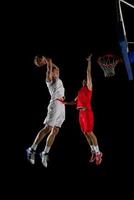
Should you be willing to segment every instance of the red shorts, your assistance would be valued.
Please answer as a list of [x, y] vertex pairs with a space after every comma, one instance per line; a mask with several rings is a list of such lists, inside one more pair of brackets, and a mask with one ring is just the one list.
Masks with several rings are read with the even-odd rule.
[[79, 113], [79, 121], [82, 132], [84, 133], [93, 131], [94, 125], [94, 116], [93, 111], [89, 110], [80, 110]]

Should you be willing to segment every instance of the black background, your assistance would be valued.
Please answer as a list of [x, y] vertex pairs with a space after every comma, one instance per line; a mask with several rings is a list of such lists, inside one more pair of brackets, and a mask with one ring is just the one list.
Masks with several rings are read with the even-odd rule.
[[[51, 188], [57, 188], [58, 195], [61, 187], [67, 191], [70, 187], [74, 192], [74, 188], [77, 184], [76, 194], [80, 193], [79, 188], [83, 187], [88, 192], [87, 188], [97, 181], [95, 185], [100, 185], [102, 180], [114, 178], [120, 176], [129, 176], [130, 170], [126, 170], [131, 161], [133, 125], [132, 123], [133, 107], [133, 81], [128, 81], [124, 65], [122, 64], [118, 65], [116, 69], [116, 75], [112, 78], [105, 78], [102, 71], [96, 61], [98, 57], [104, 53], [112, 53], [120, 55], [118, 40], [115, 1], [106, 1], [90, 1], [90, 3], [78, 2], [74, 4], [70, 2], [56, 3], [58, 2], [40, 3], [32, 3], [32, 5], [17, 5], [15, 19], [11, 21], [14, 28], [15, 26], [15, 32], [10, 35], [12, 44], [16, 50], [12, 52], [15, 56], [17, 61], [14, 66], [15, 70], [15, 78], [11, 86], [14, 98], [12, 102], [10, 119], [12, 119], [12, 113], [16, 114], [12, 124], [14, 132], [8, 137], [13, 139], [11, 157], [12, 160], [11, 175], [16, 176], [18, 185], [24, 181], [23, 187], [25, 191], [29, 191], [29, 185], [33, 186], [33, 192], [38, 193], [38, 188], [46, 192]], [[37, 156], [37, 161], [35, 166], [31, 166], [26, 159], [26, 155], [25, 151], [31, 144], [38, 131], [43, 127], [42, 123], [46, 115], [49, 98], [49, 94], [45, 84], [45, 67], [41, 69], [36, 68], [33, 63], [33, 59], [36, 54], [43, 54], [51, 57], [56, 64], [60, 67], [61, 75], [66, 91], [66, 100], [72, 100], [77, 94], [77, 92], [86, 73], [86, 64], [85, 57], [92, 52], [93, 54], [92, 71], [94, 92], [92, 101], [95, 117], [95, 127], [94, 131], [97, 137], [101, 149], [104, 154], [104, 159], [101, 166], [96, 166], [88, 163], [90, 151], [83, 134], [81, 133], [78, 121], [78, 112], [72, 107], [66, 107], [66, 120], [51, 150], [49, 167], [46, 169], [42, 166], [39, 158]], [[131, 30], [132, 10], [123, 6], [123, 10], [125, 14], [126, 26], [129, 40], [134, 41], [133, 35]], [[44, 147], [45, 141], [39, 146], [38, 153]], [[18, 44], [14, 44], [14, 37], [17, 43]], [[134, 49], [131, 44], [130, 49]]]

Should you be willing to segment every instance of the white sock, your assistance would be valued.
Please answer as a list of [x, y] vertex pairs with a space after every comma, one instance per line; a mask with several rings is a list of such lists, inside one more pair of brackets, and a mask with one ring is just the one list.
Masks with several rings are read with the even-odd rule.
[[49, 152], [51, 147], [46, 145], [44, 151], [42, 151], [46, 154], [50, 153]]
[[36, 151], [38, 145], [36, 144], [34, 144], [30, 147], [35, 151]]
[[97, 145], [93, 147], [95, 148], [94, 149], [96, 153], [97, 153], [101, 152], [99, 150], [99, 146]]
[[90, 145], [91, 151], [92, 152], [94, 152], [95, 151], [94, 146], [95, 145]]

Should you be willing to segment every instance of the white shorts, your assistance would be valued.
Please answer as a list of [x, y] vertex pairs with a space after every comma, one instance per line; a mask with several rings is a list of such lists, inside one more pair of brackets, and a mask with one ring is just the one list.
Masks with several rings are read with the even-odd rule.
[[61, 126], [63, 123], [65, 119], [65, 105], [59, 101], [57, 100], [55, 100], [51, 102], [50, 103], [48, 106], [48, 110], [47, 115], [44, 121], [44, 124], [54, 127], [54, 126], [58, 127], [62, 127]]

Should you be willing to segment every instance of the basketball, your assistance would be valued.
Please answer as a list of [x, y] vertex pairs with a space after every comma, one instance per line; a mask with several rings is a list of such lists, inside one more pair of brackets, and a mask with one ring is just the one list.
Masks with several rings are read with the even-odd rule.
[[34, 60], [34, 64], [38, 67], [41, 67], [47, 64], [47, 61], [45, 57], [43, 56], [35, 56]]

